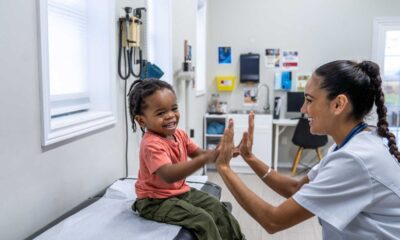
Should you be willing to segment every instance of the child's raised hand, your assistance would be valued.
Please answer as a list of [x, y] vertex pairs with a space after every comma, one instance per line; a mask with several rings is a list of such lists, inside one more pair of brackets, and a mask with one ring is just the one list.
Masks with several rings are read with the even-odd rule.
[[205, 159], [206, 157], [206, 163], [215, 163], [216, 159], [218, 155], [218, 147], [214, 150], [207, 150], [204, 154]]
[[229, 118], [228, 126], [229, 127], [225, 129], [223, 137], [221, 139], [220, 145], [218, 151], [218, 155], [216, 161], [216, 165], [218, 169], [218, 167], [229, 166], [229, 163], [233, 155], [234, 151], [233, 137], [234, 135], [233, 124], [233, 120]]
[[[241, 141], [240, 144], [233, 148], [233, 152], [232, 157], [234, 158], [240, 155], [240, 147]], [[220, 141], [217, 145], [216, 150], [218, 155], [218, 153], [221, 147], [221, 143]]]

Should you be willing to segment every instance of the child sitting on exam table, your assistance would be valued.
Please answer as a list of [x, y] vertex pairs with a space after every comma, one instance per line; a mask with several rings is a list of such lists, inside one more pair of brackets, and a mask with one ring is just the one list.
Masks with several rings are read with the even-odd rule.
[[[177, 128], [180, 116], [175, 93], [171, 85], [161, 80], [153, 79], [136, 80], [132, 85], [128, 95], [130, 115], [134, 132], [136, 131], [136, 121], [144, 134], [141, 142], [139, 155], [140, 163], [138, 178], [135, 187], [137, 199], [131, 208], [139, 213], [141, 217], [152, 220], [182, 226], [193, 231], [199, 240], [214, 239], [212, 240], [225, 239], [240, 240], [245, 238], [236, 219], [232, 216], [228, 209], [216, 198], [201, 191], [189, 187], [185, 182], [185, 178], [193, 173], [207, 163], [215, 161], [216, 152], [199, 148], [187, 135], [183, 130]], [[187, 162], [187, 156], [193, 159]]]

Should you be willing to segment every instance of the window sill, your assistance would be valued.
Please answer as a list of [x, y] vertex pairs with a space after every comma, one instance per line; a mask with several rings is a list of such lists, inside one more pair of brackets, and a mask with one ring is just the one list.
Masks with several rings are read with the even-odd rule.
[[110, 126], [116, 123], [116, 119], [115, 115], [111, 112], [90, 111], [92, 112], [88, 112], [61, 117], [55, 119], [51, 119], [50, 124], [50, 128], [43, 140], [42, 146], [47, 146], [91, 132], [105, 127]]

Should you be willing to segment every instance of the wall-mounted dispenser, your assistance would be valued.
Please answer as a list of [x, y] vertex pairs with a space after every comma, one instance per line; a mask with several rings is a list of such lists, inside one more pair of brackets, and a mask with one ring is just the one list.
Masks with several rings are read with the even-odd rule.
[[241, 54], [240, 57], [240, 82], [243, 83], [251, 82], [255, 83], [259, 83], [260, 79], [260, 55], [258, 54], [249, 53], [247, 54]]

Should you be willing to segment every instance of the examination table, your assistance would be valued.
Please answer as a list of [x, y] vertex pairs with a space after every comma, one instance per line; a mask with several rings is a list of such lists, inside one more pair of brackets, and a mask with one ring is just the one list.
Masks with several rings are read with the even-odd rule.
[[[65, 214], [41, 229], [25, 240], [88, 240], [94, 239], [99, 240], [105, 239], [132, 240], [195, 240], [196, 238], [190, 230], [179, 226], [151, 221], [139, 217], [137, 213], [132, 211], [131, 207], [136, 197], [134, 189], [135, 178], [125, 178], [116, 181], [109, 187], [96, 196], [90, 198]], [[190, 186], [206, 192], [220, 199], [221, 195], [221, 187], [208, 181], [206, 176], [192, 176], [187, 178], [187, 182]], [[231, 208], [228, 202], [227, 208]]]

